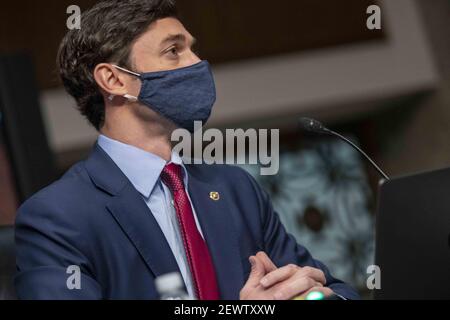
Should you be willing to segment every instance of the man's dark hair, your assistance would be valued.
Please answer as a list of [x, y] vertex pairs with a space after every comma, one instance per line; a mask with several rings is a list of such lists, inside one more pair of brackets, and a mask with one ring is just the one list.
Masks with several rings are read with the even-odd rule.
[[169, 17], [176, 17], [175, 0], [106, 0], [100, 2], [81, 15], [81, 30], [74, 29], [68, 32], [63, 39], [59, 49], [57, 61], [61, 78], [68, 93], [74, 97], [81, 112], [98, 131], [104, 123], [105, 110], [103, 97], [93, 75], [95, 66], [103, 62], [112, 62], [131, 69], [130, 53], [133, 42], [144, 33], [150, 24], [159, 19]]

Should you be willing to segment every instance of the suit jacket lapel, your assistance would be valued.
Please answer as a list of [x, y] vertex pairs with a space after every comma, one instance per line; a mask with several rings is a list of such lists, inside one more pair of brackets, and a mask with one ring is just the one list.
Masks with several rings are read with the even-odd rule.
[[86, 167], [94, 183], [113, 197], [107, 205], [109, 211], [133, 244], [155, 277], [172, 272], [180, 272], [175, 259], [165, 237], [156, 220], [140, 195], [126, 177], [104, 151], [97, 144], [86, 163]]
[[[222, 299], [226, 299], [235, 300], [239, 298], [239, 293], [244, 283], [243, 272], [243, 268], [237, 238], [236, 229], [229, 214], [228, 204], [229, 199], [218, 183], [207, 182], [196, 174], [196, 169], [192, 166], [186, 166], [189, 173], [189, 193], [205, 238], [212, 257], [215, 268], [220, 291]], [[218, 192], [220, 196], [220, 200], [213, 200], [210, 196], [210, 192]]]
[[172, 272], [176, 272], [180, 273], [178, 266], [165, 237], [156, 220], [143, 200], [140, 195], [130, 183], [106, 206], [138, 251], [147, 265], [152, 271], [155, 277]]

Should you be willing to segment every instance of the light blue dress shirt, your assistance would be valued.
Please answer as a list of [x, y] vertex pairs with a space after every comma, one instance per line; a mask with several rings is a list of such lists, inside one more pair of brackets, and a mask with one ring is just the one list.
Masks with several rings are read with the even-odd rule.
[[[187, 258], [182, 238], [180, 231], [175, 208], [173, 204], [173, 199], [169, 189], [160, 179], [160, 175], [167, 162], [158, 156], [133, 146], [125, 144], [102, 135], [98, 137], [98, 144], [110, 157], [125, 175], [141, 195], [153, 215], [162, 231], [169, 245], [176, 260], [190, 297], [195, 298], [194, 288]], [[180, 156], [176, 152], [172, 153], [171, 162], [182, 166], [184, 174], [184, 184], [194, 215], [198, 230], [203, 237], [202, 231], [188, 192], [188, 177], [186, 169]]]

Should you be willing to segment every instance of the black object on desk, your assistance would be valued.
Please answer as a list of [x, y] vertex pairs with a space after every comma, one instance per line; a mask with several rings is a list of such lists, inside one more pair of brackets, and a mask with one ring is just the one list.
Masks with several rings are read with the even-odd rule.
[[376, 265], [380, 266], [381, 276], [381, 289], [375, 291], [375, 299], [450, 299], [450, 168], [392, 179], [381, 184], [376, 226]]

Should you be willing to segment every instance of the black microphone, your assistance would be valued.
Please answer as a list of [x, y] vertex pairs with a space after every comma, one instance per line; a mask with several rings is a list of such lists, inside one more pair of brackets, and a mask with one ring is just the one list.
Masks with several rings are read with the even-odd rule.
[[333, 135], [341, 139], [350, 145], [367, 159], [372, 165], [381, 175], [385, 180], [391, 180], [368, 155], [355, 144], [351, 141], [342, 135], [327, 128], [320, 122], [314, 119], [306, 118], [300, 118], [299, 123], [300, 127], [305, 130], [316, 133]]

